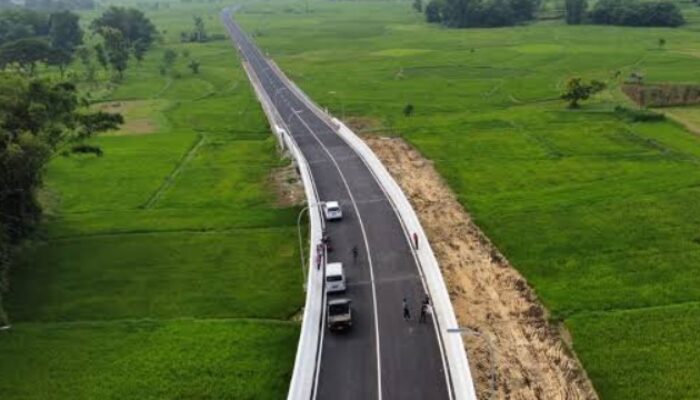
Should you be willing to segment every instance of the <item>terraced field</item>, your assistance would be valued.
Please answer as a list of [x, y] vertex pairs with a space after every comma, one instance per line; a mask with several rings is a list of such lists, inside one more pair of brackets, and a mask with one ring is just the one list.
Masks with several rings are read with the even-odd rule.
[[[239, 19], [247, 30], [256, 33], [256, 40], [306, 92], [335, 113], [361, 122], [377, 133], [403, 136], [431, 159], [480, 226], [532, 284], [557, 321], [562, 321], [573, 335], [573, 345], [603, 399], [700, 398], [700, 350], [696, 333], [700, 328], [700, 201], [700, 138], [673, 122], [631, 123], [612, 109], [623, 100], [617, 88], [631, 72], [642, 72], [648, 82], [700, 82], [697, 33], [700, 28], [700, 8], [683, 5], [690, 24], [678, 29], [660, 29], [565, 25], [560, 21], [544, 21], [514, 28], [450, 30], [428, 25], [404, 2], [312, 2], [308, 15], [301, 4], [293, 2], [266, 2], [247, 6]], [[609, 89], [574, 112], [557, 99], [566, 80], [573, 76], [607, 81]], [[408, 103], [416, 109], [408, 118], [401, 112]], [[658, 46], [659, 37], [667, 40], [664, 49]], [[685, 109], [694, 118], [694, 109]]]
[[[223, 32], [218, 22], [218, 5], [174, 5], [171, 9], [149, 14], [160, 29], [171, 32], [140, 66], [132, 65], [124, 82], [109, 89], [104, 82], [90, 89], [98, 107], [122, 111], [128, 120], [122, 130], [96, 138], [105, 156], [57, 156], [49, 167], [45, 200], [48, 216], [38, 240], [24, 251], [13, 275], [8, 307], [14, 329], [0, 335], [0, 391], [2, 399], [148, 399], [181, 398], [278, 399], [286, 393], [295, 353], [300, 323], [292, 319], [303, 304], [296, 226], [297, 207], [279, 207], [269, 177], [274, 169], [283, 166], [265, 120], [228, 41], [224, 40], [203, 44], [179, 44], [179, 30], [191, 27], [193, 14], [203, 15], [211, 33]], [[179, 52], [174, 72], [162, 77], [158, 70], [165, 47]], [[203, 66], [196, 76], [186, 66], [190, 59], [198, 59]]]

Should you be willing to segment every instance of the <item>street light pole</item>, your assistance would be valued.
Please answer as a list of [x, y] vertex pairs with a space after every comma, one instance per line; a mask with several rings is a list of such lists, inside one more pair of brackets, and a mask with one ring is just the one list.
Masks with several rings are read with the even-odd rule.
[[301, 262], [301, 267], [303, 279], [302, 285], [305, 291], [306, 289], [306, 281], [305, 262], [302, 237], [301, 228], [301, 218], [304, 212], [310, 208], [308, 204], [300, 210], [297, 220], [298, 235], [299, 243], [299, 247]]
[[495, 349], [490, 337], [472, 329], [467, 327], [459, 327], [457, 328], [448, 328], [447, 331], [449, 333], [456, 333], [466, 335], [472, 335], [477, 337], [481, 337], [485, 338], [489, 351], [490, 355], [491, 373], [491, 393], [488, 399], [492, 399], [496, 393], [497, 372], [496, 371]]
[[306, 284], [307, 280], [306, 275], [306, 264], [304, 256], [303, 242], [301, 228], [301, 218], [304, 212], [310, 210], [310, 207], [319, 207], [326, 203], [320, 202], [318, 203], [305, 205], [300, 211], [298, 215], [297, 222], [298, 234], [300, 255], [301, 263], [301, 267], [303, 279], [303, 286], [306, 291]]

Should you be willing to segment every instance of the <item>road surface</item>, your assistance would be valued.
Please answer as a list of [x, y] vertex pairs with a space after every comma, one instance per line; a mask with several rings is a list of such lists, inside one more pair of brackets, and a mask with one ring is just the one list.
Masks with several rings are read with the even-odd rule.
[[[401, 399], [450, 399], [451, 390], [437, 333], [430, 317], [427, 324], [418, 324], [420, 303], [425, 296], [425, 291], [409, 240], [392, 205], [372, 174], [354, 150], [337, 135], [333, 126], [313, 112], [310, 105], [297, 96], [232, 18], [230, 12], [224, 10], [223, 19], [243, 58], [254, 71], [310, 166], [320, 199], [324, 201], [340, 201], [344, 215], [342, 221], [327, 223], [327, 230], [332, 242], [333, 251], [328, 254], [328, 262], [343, 262], [348, 284], [347, 292], [336, 297], [347, 297], [353, 301], [354, 327], [343, 335], [324, 331], [316, 386], [316, 399]], [[403, 320], [402, 300], [408, 298], [413, 320]], [[354, 262], [352, 252], [353, 245], [359, 249], [358, 261]]]

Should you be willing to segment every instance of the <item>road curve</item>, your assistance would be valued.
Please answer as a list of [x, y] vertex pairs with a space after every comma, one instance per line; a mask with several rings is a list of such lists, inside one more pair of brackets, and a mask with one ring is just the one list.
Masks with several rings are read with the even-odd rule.
[[[334, 128], [294, 91], [232, 18], [228, 11], [223, 11], [223, 20], [232, 38], [238, 46], [242, 59], [252, 70], [309, 164], [319, 197], [323, 201], [339, 200], [344, 212], [344, 220], [327, 224], [327, 231], [332, 241], [333, 251], [328, 254], [328, 262], [343, 262], [349, 289], [342, 296], [353, 300], [354, 327], [345, 334], [323, 333], [314, 396], [319, 399], [452, 399], [452, 390], [439, 337], [431, 319], [425, 324], [418, 323], [419, 308], [426, 291], [410, 244], [397, 215], [385, 193], [363, 161], [347, 143], [339, 137]], [[402, 300], [408, 298], [412, 316], [411, 321], [404, 321], [402, 313]], [[360, 256], [354, 262], [352, 252], [353, 245], [358, 247]]]

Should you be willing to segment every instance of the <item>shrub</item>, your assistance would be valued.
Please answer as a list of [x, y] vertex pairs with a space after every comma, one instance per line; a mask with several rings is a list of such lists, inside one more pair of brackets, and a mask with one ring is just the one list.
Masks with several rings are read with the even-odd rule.
[[614, 110], [617, 115], [631, 122], [654, 122], [661, 121], [665, 120], [665, 114], [646, 109], [632, 109], [622, 106], [616, 106]]
[[99, 157], [103, 155], [103, 151], [100, 147], [86, 144], [76, 144], [71, 147], [71, 152], [79, 154], [93, 154]]

